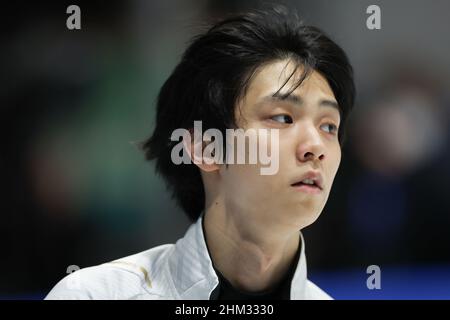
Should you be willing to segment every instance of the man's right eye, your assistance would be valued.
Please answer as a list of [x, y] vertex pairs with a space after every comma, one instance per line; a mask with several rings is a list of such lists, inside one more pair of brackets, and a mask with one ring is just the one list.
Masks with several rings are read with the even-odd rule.
[[280, 114], [282, 115], [278, 115], [271, 117], [272, 120], [283, 123], [293, 123], [293, 120], [291, 116], [284, 114]]

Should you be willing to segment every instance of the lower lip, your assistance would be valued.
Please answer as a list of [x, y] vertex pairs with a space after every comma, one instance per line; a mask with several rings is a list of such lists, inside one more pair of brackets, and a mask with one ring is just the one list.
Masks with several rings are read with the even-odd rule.
[[305, 185], [295, 185], [294, 188], [298, 191], [304, 192], [310, 194], [319, 194], [323, 191], [321, 189], [315, 186]]

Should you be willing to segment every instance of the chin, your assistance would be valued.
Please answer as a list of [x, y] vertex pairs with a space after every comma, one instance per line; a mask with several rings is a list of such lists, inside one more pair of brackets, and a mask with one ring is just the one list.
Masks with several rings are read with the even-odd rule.
[[296, 217], [296, 221], [298, 221], [298, 225], [300, 226], [300, 229], [304, 228], [312, 224], [318, 219], [320, 215], [322, 210], [319, 210], [316, 205], [314, 208], [307, 208], [303, 207], [300, 209], [296, 209], [297, 214]]
[[[320, 215], [320, 213], [313, 213], [317, 211], [314, 211], [306, 210], [303, 208], [301, 209], [297, 207], [292, 209], [291, 209], [287, 211], [285, 217], [284, 221], [289, 225], [295, 227], [296, 231], [304, 228], [315, 222]], [[281, 217], [280, 213], [279, 217], [278, 221], [280, 221]]]
[[319, 218], [320, 214], [321, 213], [319, 213], [315, 215], [310, 217], [308, 221], [307, 225], [303, 226], [305, 227], [310, 225], [314, 223]]

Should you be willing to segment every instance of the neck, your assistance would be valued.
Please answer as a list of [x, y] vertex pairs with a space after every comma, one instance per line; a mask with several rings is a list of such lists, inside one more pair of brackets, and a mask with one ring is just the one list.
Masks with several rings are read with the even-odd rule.
[[214, 265], [233, 286], [244, 291], [252, 292], [265, 291], [277, 285], [288, 271], [293, 261], [299, 246], [300, 238], [298, 230], [284, 230], [287, 232], [280, 232], [280, 228], [263, 224], [259, 225], [247, 216], [244, 212], [228, 211], [220, 205], [209, 206], [204, 215], [204, 222], [205, 236]]

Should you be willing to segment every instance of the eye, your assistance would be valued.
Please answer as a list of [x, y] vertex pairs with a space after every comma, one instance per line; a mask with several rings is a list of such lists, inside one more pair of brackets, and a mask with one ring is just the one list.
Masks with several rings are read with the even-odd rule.
[[277, 115], [270, 118], [275, 121], [285, 123], [289, 123], [287, 124], [293, 123], [293, 120], [291, 116], [284, 114], [280, 115]]
[[320, 127], [325, 127], [328, 129], [325, 129], [326, 132], [334, 135], [336, 134], [338, 130], [337, 126], [331, 123], [328, 123], [323, 125]]

